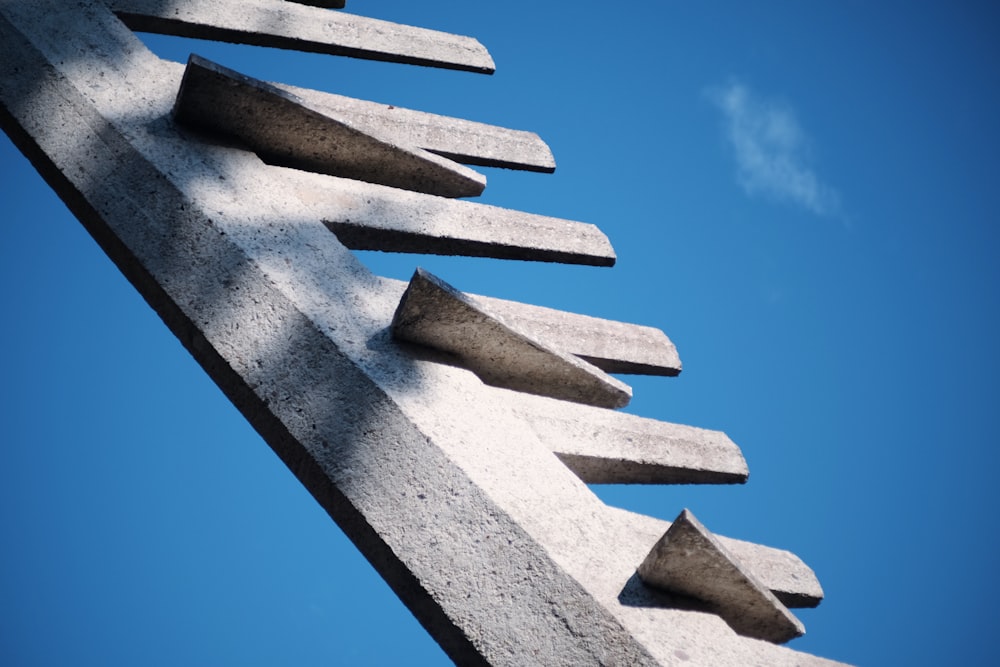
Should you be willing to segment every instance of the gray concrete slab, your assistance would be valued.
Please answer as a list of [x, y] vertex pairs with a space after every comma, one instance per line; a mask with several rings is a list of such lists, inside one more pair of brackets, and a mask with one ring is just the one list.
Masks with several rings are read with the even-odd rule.
[[166, 3], [161, 0], [107, 0], [106, 4], [133, 30], [336, 55], [493, 74], [495, 68], [492, 58], [480, 43], [472, 38], [435, 31], [278, 0], [188, 0]]
[[646, 584], [673, 593], [690, 596], [711, 604], [711, 608], [740, 634], [781, 644], [805, 633], [804, 627], [773, 594], [698, 521], [689, 510], [685, 508], [639, 566], [638, 574]]
[[[635, 527], [622, 521], [543, 445], [508, 402], [466, 370], [413, 358], [390, 340], [387, 329], [399, 295], [364, 269], [315, 217], [315, 210], [253, 155], [180, 137], [168, 117], [176, 87], [164, 85], [163, 65], [94, 0], [6, 0], [0, 4], [0, 122], [142, 295], [458, 664], [674, 664], [681, 649], [691, 665], [767, 665], [776, 667], [835, 664], [820, 658], [738, 636], [716, 616], [682, 608], [642, 606], [623, 594], [642, 555], [634, 555]], [[339, 179], [346, 189], [380, 187]]]
[[[786, 607], [805, 608], [818, 606], [824, 597], [823, 589], [814, 571], [796, 555], [789, 551], [715, 534], [716, 539], [732, 554], [751, 569], [754, 574]], [[633, 537], [629, 538], [628, 545], [631, 560], [637, 565], [647, 556], [651, 548], [670, 528], [671, 522], [662, 519], [617, 508], [609, 508], [616, 521], [627, 527]]]
[[485, 187], [485, 177], [459, 164], [423, 150], [395, 144], [356, 128], [347, 122], [320, 112], [292, 94], [193, 54], [185, 70], [173, 111], [174, 119], [183, 125], [224, 137], [252, 150], [267, 162], [288, 167], [338, 176], [446, 197], [479, 196]]
[[420, 344], [455, 356], [487, 384], [545, 396], [603, 407], [616, 408], [626, 406], [631, 397], [631, 390], [621, 382], [573, 356], [544, 345], [497, 316], [481, 303], [460, 292], [424, 270], [417, 269], [393, 317], [392, 334], [398, 340]]

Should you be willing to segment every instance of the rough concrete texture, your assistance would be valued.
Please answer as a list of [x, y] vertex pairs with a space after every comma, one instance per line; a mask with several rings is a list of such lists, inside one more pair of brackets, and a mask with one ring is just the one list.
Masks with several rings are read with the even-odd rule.
[[[797, 608], [815, 607], [819, 605], [825, 594], [813, 570], [794, 554], [787, 551], [715, 534], [716, 539], [732, 554], [752, 571], [755, 577], [765, 585], [786, 607]], [[648, 554], [651, 548], [670, 529], [671, 522], [657, 518], [616, 508], [611, 508], [618, 521], [627, 527], [632, 535], [626, 547], [634, 564], [638, 565]]]
[[[617, 258], [607, 237], [595, 225], [486, 205], [471, 201], [455, 200], [295, 170], [275, 167], [270, 169], [270, 176], [299, 199], [299, 206], [309, 209], [309, 215], [321, 220], [350, 248], [357, 249], [473, 256], [605, 266], [612, 266]], [[164, 84], [179, 89], [185, 67], [175, 63], [161, 60], [158, 75]], [[643, 337], [629, 333], [630, 342]]]
[[599, 411], [567, 405], [540, 397], [522, 395], [507, 397], [514, 410], [531, 425], [536, 435], [550, 446], [559, 459], [587, 484], [728, 484], [745, 482], [748, 475], [747, 464], [738, 447], [722, 432], [663, 422], [616, 411]]
[[742, 564], [685, 508], [638, 568], [638, 574], [646, 584], [677, 594], [690, 596], [705, 602], [740, 634], [770, 641], [782, 643], [804, 634], [804, 627], [765, 586], [759, 582], [750, 569]]
[[314, 109], [292, 94], [193, 54], [189, 59], [174, 106], [174, 118], [183, 125], [216, 134], [248, 147], [268, 163], [447, 197], [479, 196], [485, 187], [486, 177], [459, 164], [423, 150], [394, 144]]
[[[737, 634], [716, 616], [664, 599], [635, 581], [634, 527], [605, 505], [537, 439], [530, 425], [475, 376], [464, 369], [424, 361], [391, 342], [387, 329], [399, 294], [364, 269], [324, 226], [313, 207], [252, 154], [206, 143], [178, 132], [169, 115], [176, 88], [162, 63], [96, 0], [1, 0], [0, 5], [0, 123], [165, 322], [382, 575], [451, 657], [459, 664], [673, 664], [682, 650], [690, 665], [822, 665], [830, 662]], [[345, 189], [353, 182], [318, 175]]]
[[551, 173], [555, 170], [556, 164], [550, 148], [536, 133], [511, 129], [379, 103], [278, 83], [272, 84], [303, 99], [312, 107], [350, 123], [358, 129], [387, 138], [402, 145], [416, 146], [464, 164]]
[[[481, 295], [466, 294], [472, 299], [531, 337], [553, 348], [568, 352], [607, 372], [626, 372], [651, 375], [673, 375], [679, 370], [680, 364], [676, 349], [663, 332], [655, 328], [610, 320]], [[407, 282], [397, 281], [401, 296], [405, 290]]]
[[631, 398], [630, 388], [591, 365], [569, 354], [548, 346], [501, 319], [486, 306], [421, 269], [417, 269], [392, 319], [392, 332], [395, 339], [427, 346], [453, 355], [487, 384], [600, 407], [618, 408], [626, 405]]
[[681, 362], [675, 346], [663, 332], [655, 328], [569, 313], [553, 309], [475, 295], [475, 299], [482, 302], [506, 321], [513, 323], [527, 334], [556, 348], [566, 350], [608, 373], [677, 376], [681, 370]]
[[487, 50], [475, 39], [302, 5], [279, 0], [186, 0], [166, 3], [161, 0], [107, 0], [106, 4], [133, 30], [272, 47], [493, 74], [495, 66]]

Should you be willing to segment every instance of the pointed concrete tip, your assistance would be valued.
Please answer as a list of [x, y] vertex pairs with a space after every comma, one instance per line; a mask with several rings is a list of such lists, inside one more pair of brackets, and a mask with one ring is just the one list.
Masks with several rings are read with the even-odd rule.
[[712, 605], [716, 613], [739, 634], [778, 643], [784, 643], [805, 633], [804, 626], [757, 578], [745, 565], [736, 560], [715, 537], [694, 516], [689, 510], [684, 509], [643, 561], [638, 570], [639, 577], [648, 585], [668, 591], [696, 598]]
[[174, 107], [174, 118], [179, 123], [240, 141], [268, 163], [446, 197], [479, 196], [485, 187], [485, 177], [472, 169], [418, 148], [397, 145], [312, 108], [300, 98], [265, 82], [249, 77], [192, 53], [189, 59]]
[[393, 319], [392, 332], [396, 339], [420, 344], [455, 355], [486, 384], [606, 408], [625, 407], [631, 398], [630, 387], [572, 355], [553, 349], [534, 339], [494, 314], [482, 303], [464, 294], [419, 267], [404, 294]]

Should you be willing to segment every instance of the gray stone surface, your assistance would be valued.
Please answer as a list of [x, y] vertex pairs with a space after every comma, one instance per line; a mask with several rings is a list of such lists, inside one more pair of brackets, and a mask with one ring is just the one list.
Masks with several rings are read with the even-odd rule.
[[573, 356], [537, 341], [502, 319], [481, 303], [453, 288], [422, 269], [417, 269], [392, 320], [392, 332], [396, 339], [430, 347], [453, 355], [488, 384], [570, 401], [611, 408], [623, 407], [631, 399], [631, 390], [621, 382]]
[[474, 298], [482, 302], [506, 321], [510, 322], [529, 335], [558, 349], [568, 351], [608, 373], [677, 376], [681, 371], [682, 366], [676, 347], [661, 330], [650, 327], [625, 323], [476, 295]]
[[[680, 363], [675, 346], [662, 331], [651, 327], [615, 321], [481, 295], [466, 294], [472, 299], [531, 337], [553, 348], [571, 353], [608, 372], [660, 375], [674, 375], [680, 370]], [[401, 295], [406, 283], [399, 281]]]
[[394, 144], [308, 106], [305, 101], [287, 92], [193, 54], [189, 58], [174, 107], [174, 118], [181, 124], [231, 139], [255, 152], [268, 163], [447, 197], [479, 196], [485, 187], [485, 177], [459, 164], [423, 150]]
[[638, 574], [646, 584], [677, 594], [690, 596], [705, 602], [741, 635], [782, 643], [804, 634], [804, 627], [772, 593], [699, 522], [688, 509], [684, 509], [638, 568]]
[[325, 92], [277, 83], [272, 84], [305, 100], [311, 107], [350, 123], [356, 128], [390, 139], [398, 144], [416, 146], [464, 164], [551, 173], [555, 170], [556, 164], [550, 148], [536, 133], [499, 127], [477, 122], [408, 109], [390, 104], [371, 102]]
[[585, 482], [592, 484], [728, 484], [745, 482], [748, 476], [747, 464], [738, 447], [722, 432], [663, 422], [616, 411], [584, 409], [555, 402], [541, 397], [509, 397], [516, 412], [530, 424], [538, 437], [550, 446], [559, 459]]
[[[3, 0], [0, 4], [0, 123], [138, 290], [454, 660], [460, 664], [673, 664], [682, 650], [690, 665], [823, 665], [829, 661], [736, 635], [720, 618], [656, 598], [634, 582], [636, 528], [603, 503], [553, 455], [509, 402], [466, 370], [419, 359], [392, 342], [387, 329], [399, 295], [392, 285], [368, 273], [317, 219], [315, 205], [299, 193], [252, 154], [196, 141], [178, 132], [168, 116], [176, 88], [158, 60], [95, 0]], [[310, 174], [350, 193], [359, 185], [375, 193], [381, 187]]]
[[160, 0], [107, 0], [106, 4], [133, 30], [272, 47], [493, 74], [495, 66], [487, 50], [476, 39], [359, 16], [278, 0], [190, 0], [167, 2]]
[[[797, 556], [788, 551], [719, 535], [714, 536], [732, 554], [749, 568], [759, 580], [787, 607], [801, 608], [818, 606], [824, 597], [824, 592], [814, 571]], [[650, 516], [631, 512], [617, 508], [609, 508], [618, 522], [627, 527], [632, 535], [626, 546], [629, 551], [631, 560], [637, 565], [649, 554], [651, 548], [670, 528], [671, 522]]]

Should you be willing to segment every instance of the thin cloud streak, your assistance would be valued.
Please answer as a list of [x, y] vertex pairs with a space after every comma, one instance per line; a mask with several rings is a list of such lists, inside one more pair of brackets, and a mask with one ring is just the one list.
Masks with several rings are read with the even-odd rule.
[[841, 212], [839, 194], [820, 180], [808, 164], [806, 153], [809, 141], [799, 124], [793, 111], [781, 103], [763, 98], [742, 84], [733, 82], [724, 87], [709, 89], [709, 97], [722, 113], [726, 124], [727, 138], [734, 152], [737, 166], [737, 180], [748, 196], [761, 195], [776, 200], [796, 204], [820, 216], [839, 216]]

